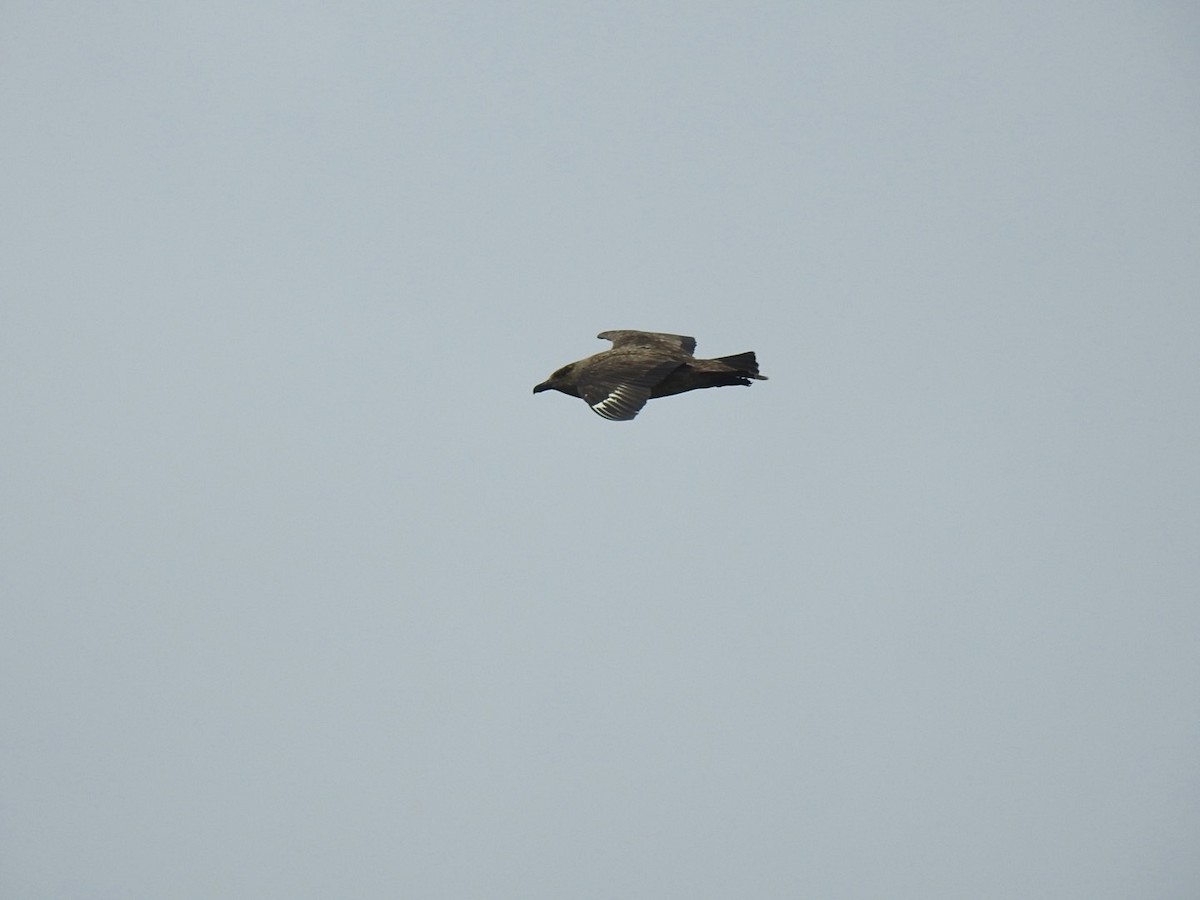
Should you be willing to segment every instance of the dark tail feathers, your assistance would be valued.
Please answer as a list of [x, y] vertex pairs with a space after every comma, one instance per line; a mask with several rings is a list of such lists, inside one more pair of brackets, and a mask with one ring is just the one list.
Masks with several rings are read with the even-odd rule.
[[716, 359], [736, 370], [740, 375], [760, 380], [767, 380], [767, 376], [759, 374], [759, 369], [755, 354], [752, 350], [737, 354]]

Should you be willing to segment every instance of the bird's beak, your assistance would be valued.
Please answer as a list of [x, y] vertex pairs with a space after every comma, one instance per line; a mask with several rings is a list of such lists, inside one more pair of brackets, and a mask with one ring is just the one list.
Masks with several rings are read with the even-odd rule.
[[537, 385], [532, 389], [534, 394], [545, 391], [551, 389], [551, 384], [548, 382], [544, 382]]

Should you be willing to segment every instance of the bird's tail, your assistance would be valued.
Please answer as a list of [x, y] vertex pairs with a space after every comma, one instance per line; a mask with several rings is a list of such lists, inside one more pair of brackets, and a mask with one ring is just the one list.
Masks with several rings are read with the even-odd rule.
[[716, 360], [728, 366], [744, 377], [767, 381], [767, 376], [759, 374], [759, 369], [754, 351], [748, 351], [730, 356], [716, 358]]

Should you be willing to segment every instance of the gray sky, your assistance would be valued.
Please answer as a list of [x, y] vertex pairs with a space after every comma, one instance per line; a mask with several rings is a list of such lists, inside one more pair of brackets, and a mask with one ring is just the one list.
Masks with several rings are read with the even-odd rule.
[[[1088, 898], [1195, 898], [1200, 886], [1200, 16], [1190, 3], [638, 3], [7, 3], [0, 17], [0, 400], [3, 404], [0, 893], [12, 898]], [[558, 365], [607, 347], [593, 335], [617, 327], [694, 334], [702, 356], [755, 350], [770, 381], [652, 402], [634, 423], [605, 422], [575, 399], [529, 391]]]

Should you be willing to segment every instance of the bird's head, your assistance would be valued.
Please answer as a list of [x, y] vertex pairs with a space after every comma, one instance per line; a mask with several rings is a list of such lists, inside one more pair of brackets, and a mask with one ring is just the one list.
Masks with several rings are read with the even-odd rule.
[[574, 396], [578, 396], [574, 381], [575, 364], [571, 363], [557, 370], [545, 381], [533, 387], [533, 394], [553, 389]]

